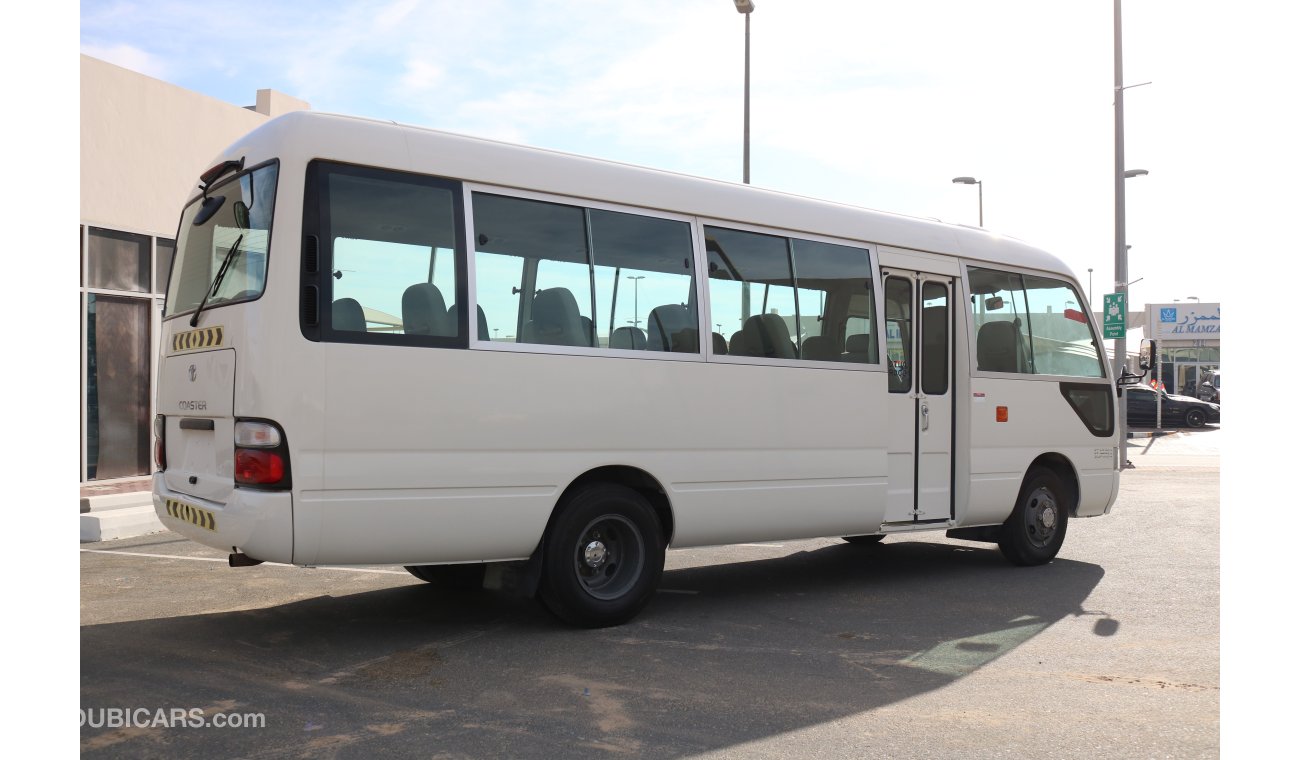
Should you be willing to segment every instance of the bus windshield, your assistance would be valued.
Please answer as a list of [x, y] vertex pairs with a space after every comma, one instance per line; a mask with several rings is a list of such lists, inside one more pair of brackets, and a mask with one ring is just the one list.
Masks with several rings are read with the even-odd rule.
[[[234, 302], [250, 300], [261, 295], [265, 284], [267, 260], [278, 165], [271, 163], [239, 175], [207, 192], [208, 205], [216, 202], [210, 199], [223, 198], [217, 211], [206, 218], [199, 213], [206, 203], [201, 196], [187, 206], [182, 215], [172, 273], [168, 286], [164, 319], [193, 311], [207, 298], [204, 310]], [[209, 293], [223, 262], [237, 243], [238, 247], [214, 292]]]

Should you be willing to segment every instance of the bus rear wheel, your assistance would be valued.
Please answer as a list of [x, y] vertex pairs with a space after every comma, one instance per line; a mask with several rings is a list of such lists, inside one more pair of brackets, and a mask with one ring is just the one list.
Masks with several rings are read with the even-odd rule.
[[662, 573], [665, 551], [660, 523], [648, 501], [633, 489], [610, 483], [585, 485], [566, 499], [544, 541], [543, 565], [539, 596], [546, 608], [563, 621], [579, 627], [596, 628], [618, 625], [633, 618], [652, 598]]
[[998, 544], [1005, 557], [1014, 564], [1024, 566], [1042, 565], [1050, 562], [1059, 552], [1066, 534], [1068, 511], [1066, 500], [1068, 492], [1059, 478], [1047, 469], [1033, 469], [1026, 477], [1018, 496], [1015, 508], [1000, 530]]

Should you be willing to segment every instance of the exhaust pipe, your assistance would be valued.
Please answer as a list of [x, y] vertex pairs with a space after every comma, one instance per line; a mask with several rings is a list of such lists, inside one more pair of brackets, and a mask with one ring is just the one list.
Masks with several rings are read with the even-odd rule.
[[262, 564], [262, 560], [255, 559], [241, 552], [228, 554], [228, 562], [230, 567], [250, 567]]

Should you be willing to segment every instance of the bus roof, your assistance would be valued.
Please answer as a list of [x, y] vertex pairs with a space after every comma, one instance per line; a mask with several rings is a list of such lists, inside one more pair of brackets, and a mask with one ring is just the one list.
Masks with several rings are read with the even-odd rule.
[[741, 184], [403, 124], [345, 115], [297, 110], [268, 121], [229, 147], [220, 158], [237, 158], [246, 154], [251, 164], [274, 157], [307, 161], [317, 158], [403, 170], [516, 189], [775, 228], [1047, 271], [1074, 277], [1068, 266], [1058, 257], [1022, 241], [978, 228], [870, 209]]

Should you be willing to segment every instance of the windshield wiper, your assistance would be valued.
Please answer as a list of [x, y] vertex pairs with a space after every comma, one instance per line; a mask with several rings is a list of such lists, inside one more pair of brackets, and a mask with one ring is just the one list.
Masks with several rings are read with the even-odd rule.
[[243, 237], [241, 233], [237, 238], [225, 257], [212, 283], [194, 313], [189, 323], [191, 327], [197, 326], [198, 319], [209, 299], [219, 288], [230, 265], [239, 251], [239, 247]]

